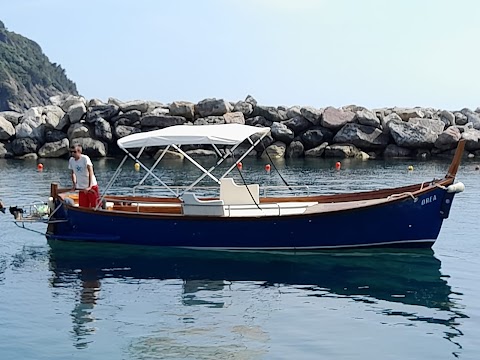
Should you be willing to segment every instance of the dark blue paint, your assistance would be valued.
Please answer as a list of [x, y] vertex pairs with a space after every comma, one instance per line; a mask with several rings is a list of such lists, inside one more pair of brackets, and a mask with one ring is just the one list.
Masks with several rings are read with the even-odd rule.
[[56, 224], [54, 231], [48, 236], [53, 239], [76, 241], [104, 242], [175, 247], [183, 247], [245, 249], [271, 249], [280, 248], [299, 249], [341, 247], [382, 246], [406, 246], [410, 241], [412, 246], [431, 246], [438, 236], [444, 218], [448, 217], [454, 194], [447, 193], [444, 189], [437, 188], [421, 195], [415, 200], [410, 198], [361, 209], [326, 213], [278, 217], [240, 218], [217, 218], [173, 216], [160, 218], [153, 215], [115, 215], [107, 211], [92, 212], [74, 208], [62, 208], [57, 213], [57, 218], [67, 218], [68, 222]]

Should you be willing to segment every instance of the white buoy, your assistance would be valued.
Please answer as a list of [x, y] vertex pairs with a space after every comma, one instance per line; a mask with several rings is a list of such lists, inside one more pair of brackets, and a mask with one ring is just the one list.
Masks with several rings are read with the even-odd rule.
[[464, 191], [465, 189], [465, 187], [463, 183], [461, 182], [459, 182], [448, 186], [447, 188], [447, 192], [450, 193], [459, 193]]

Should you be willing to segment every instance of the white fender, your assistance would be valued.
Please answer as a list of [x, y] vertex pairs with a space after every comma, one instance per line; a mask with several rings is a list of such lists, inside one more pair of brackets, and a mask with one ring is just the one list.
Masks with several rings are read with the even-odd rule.
[[464, 191], [465, 189], [465, 187], [463, 183], [461, 182], [459, 182], [448, 186], [447, 188], [447, 192], [450, 193], [459, 193]]
[[55, 210], [55, 205], [53, 197], [49, 197], [47, 202], [48, 208], [49, 206], [50, 212], [51, 212]]

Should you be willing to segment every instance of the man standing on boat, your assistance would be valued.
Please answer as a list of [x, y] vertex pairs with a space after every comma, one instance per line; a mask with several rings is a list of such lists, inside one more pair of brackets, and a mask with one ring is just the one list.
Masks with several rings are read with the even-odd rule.
[[71, 156], [69, 160], [69, 168], [71, 171], [71, 175], [73, 186], [73, 190], [79, 190], [79, 206], [84, 207], [95, 207], [100, 201], [99, 191], [96, 179], [93, 170], [93, 165], [90, 158], [86, 155], [82, 154], [82, 146], [77, 144], [78, 145], [72, 145], [70, 149]]

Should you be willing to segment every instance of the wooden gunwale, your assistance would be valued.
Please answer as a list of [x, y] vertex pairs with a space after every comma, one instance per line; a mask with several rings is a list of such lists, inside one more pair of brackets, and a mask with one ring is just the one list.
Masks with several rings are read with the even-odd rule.
[[[337, 203], [379, 199], [395, 196], [395, 200], [401, 200], [407, 197], [416, 196], [422, 193], [431, 191], [438, 186], [445, 187], [453, 183], [461, 161], [465, 145], [465, 140], [460, 140], [446, 176], [442, 179], [418, 184], [405, 186], [401, 187], [360, 192], [328, 195], [303, 196], [297, 197], [293, 196], [289, 197], [264, 197], [260, 199], [260, 203], [300, 202]], [[105, 210], [113, 213], [117, 212], [126, 213], [138, 213], [181, 215], [181, 199], [172, 197], [123, 196], [110, 195], [105, 197], [105, 200], [115, 203], [112, 210]], [[66, 197], [77, 199], [79, 195], [64, 195], [71, 189], [59, 189], [57, 183], [51, 183], [51, 196], [59, 199], [63, 201]], [[171, 204], [171, 206], [157, 206], [161, 204]], [[82, 209], [82, 211], [93, 211], [93, 209]], [[346, 206], [341, 210], [348, 210], [348, 206]], [[203, 198], [209, 200], [214, 198]]]

